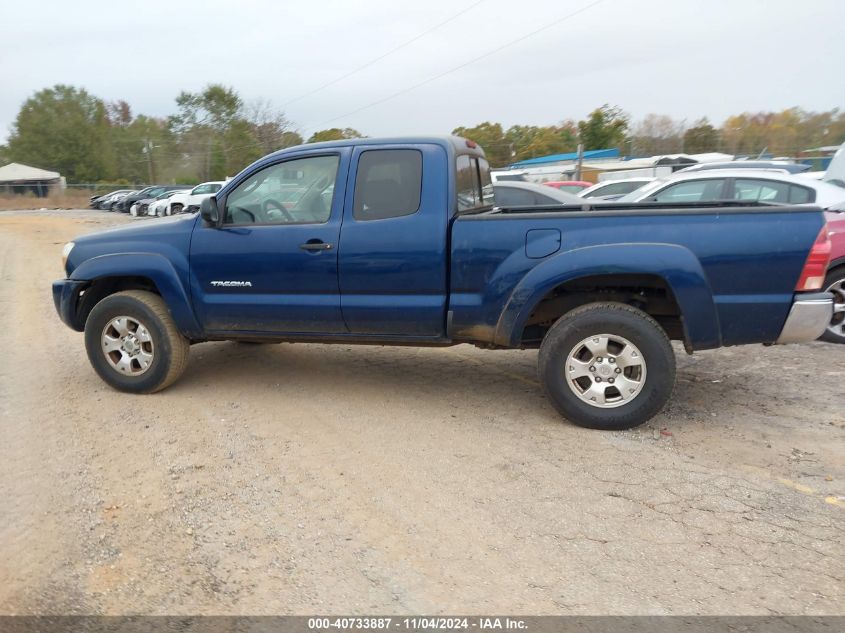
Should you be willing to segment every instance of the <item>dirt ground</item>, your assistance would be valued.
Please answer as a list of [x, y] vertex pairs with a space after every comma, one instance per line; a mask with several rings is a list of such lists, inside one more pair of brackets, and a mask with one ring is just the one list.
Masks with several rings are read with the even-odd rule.
[[53, 306], [49, 282], [62, 276], [59, 256], [63, 242], [101, 227], [136, 220], [98, 211], [0, 212], [0, 614], [311, 614], [315, 613], [710, 614], [845, 614], [845, 348], [821, 343], [773, 348], [754, 346], [686, 355], [678, 348], [678, 383], [670, 406], [650, 424], [633, 431], [608, 433], [580, 429], [559, 418], [541, 394], [535, 375], [536, 352], [305, 345], [246, 346], [213, 342], [193, 347], [189, 369], [177, 384], [154, 397], [115, 393], [97, 378], [87, 361], [81, 336], [60, 323]]

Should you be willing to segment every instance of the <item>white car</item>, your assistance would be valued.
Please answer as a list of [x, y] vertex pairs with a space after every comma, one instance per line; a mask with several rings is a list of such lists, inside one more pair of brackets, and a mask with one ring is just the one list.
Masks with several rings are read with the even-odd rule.
[[697, 202], [711, 202], [723, 200], [735, 200], [795, 204], [812, 204], [826, 209], [845, 200], [845, 188], [775, 169], [754, 170], [750, 169], [715, 169], [693, 172], [678, 172], [666, 178], [659, 178], [620, 198], [616, 202], [665, 202], [674, 203]]
[[210, 181], [198, 185], [188, 192], [181, 192], [172, 196], [167, 200], [167, 204], [165, 210], [165, 215], [171, 215], [186, 211], [188, 212], [197, 210], [204, 199], [213, 195], [220, 190], [225, 183], [224, 181]]
[[651, 182], [654, 178], [638, 178], [607, 180], [600, 182], [577, 193], [579, 197], [586, 198], [614, 199], [630, 193]]
[[186, 194], [188, 190], [173, 190], [161, 195], [158, 199], [150, 203], [147, 209], [146, 215], [156, 217], [160, 217], [166, 215], [167, 211], [167, 206], [173, 196], [179, 194]]

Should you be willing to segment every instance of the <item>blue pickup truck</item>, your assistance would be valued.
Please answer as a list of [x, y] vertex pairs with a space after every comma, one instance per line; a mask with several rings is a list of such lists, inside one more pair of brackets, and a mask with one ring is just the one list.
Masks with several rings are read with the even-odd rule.
[[676, 362], [670, 340], [679, 340], [688, 352], [730, 345], [812, 341], [824, 331], [832, 313], [831, 295], [820, 292], [831, 247], [822, 213], [812, 207], [721, 204], [589, 204], [574, 206], [500, 208], [494, 203], [487, 159], [476, 143], [455, 136], [387, 139], [357, 139], [292, 147], [264, 157], [233, 178], [195, 214], [125, 226], [78, 238], [64, 247], [65, 278], [52, 284], [55, 304], [62, 321], [83, 334], [90, 363], [105, 382], [122, 392], [151, 393], [169, 386], [185, 370], [190, 345], [205, 341], [358, 343], [427, 346], [467, 343], [490, 349], [539, 348], [539, 378], [550, 401], [566, 419], [590, 428], [621, 429], [639, 425], [658, 413], [672, 393]]

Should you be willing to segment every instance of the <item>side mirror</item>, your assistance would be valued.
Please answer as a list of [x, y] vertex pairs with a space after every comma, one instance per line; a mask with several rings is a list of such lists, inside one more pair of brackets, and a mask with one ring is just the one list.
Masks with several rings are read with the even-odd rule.
[[216, 227], [220, 226], [220, 214], [218, 208], [216, 199], [213, 195], [202, 200], [200, 206], [200, 214], [204, 221], [213, 226]]

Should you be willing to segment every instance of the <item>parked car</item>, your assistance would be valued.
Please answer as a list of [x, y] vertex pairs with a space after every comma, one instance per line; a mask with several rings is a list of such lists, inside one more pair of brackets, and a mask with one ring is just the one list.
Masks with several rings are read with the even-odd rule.
[[113, 210], [125, 213], [129, 213], [132, 204], [142, 199], [153, 197], [166, 190], [167, 186], [165, 185], [151, 185], [139, 191], [134, 191], [129, 195], [123, 198], [114, 204]]
[[577, 195], [535, 183], [514, 181], [500, 181], [492, 184], [495, 201], [497, 206], [506, 207], [524, 206], [574, 204], [581, 206], [585, 203]]
[[221, 181], [209, 181], [196, 186], [188, 192], [180, 193], [169, 198], [166, 209], [166, 215], [172, 215], [183, 212], [190, 212], [198, 210], [199, 206], [203, 199], [213, 195], [221, 189], [225, 182]]
[[829, 342], [845, 344], [845, 203], [842, 203], [842, 211], [831, 211], [826, 213], [827, 222], [832, 245], [831, 250], [831, 259], [823, 285], [824, 290], [833, 294], [834, 306], [832, 318], [825, 332], [820, 338]]
[[586, 181], [576, 181], [573, 180], [569, 181], [548, 181], [541, 184], [569, 193], [576, 194], [592, 186], [594, 183]]
[[524, 182], [528, 181], [527, 174], [528, 172], [512, 170], [492, 170], [490, 173], [492, 183], [498, 182], [513, 181]]
[[808, 172], [811, 166], [807, 164], [794, 163], [786, 161], [742, 160], [731, 161], [695, 164], [677, 171], [674, 173], [682, 173], [720, 169], [778, 169], [793, 174]]
[[184, 189], [173, 190], [162, 193], [148, 206], [146, 215], [156, 217], [161, 217], [166, 215], [167, 206], [171, 197], [184, 191]]
[[641, 202], [645, 201], [675, 203], [700, 202], [712, 202], [722, 200], [752, 201], [791, 204], [811, 204], [825, 208], [845, 200], [845, 189], [825, 182], [809, 179], [775, 170], [728, 169], [691, 172], [677, 172], [670, 177], [660, 178], [620, 198], [617, 202]]
[[591, 198], [607, 200], [616, 199], [638, 189], [644, 185], [655, 179], [651, 178], [631, 178], [627, 179], [607, 180], [591, 186], [579, 192], [577, 195], [582, 198]]
[[129, 211], [132, 216], [141, 216], [148, 215], [148, 208], [150, 204], [163, 198], [169, 196], [178, 191], [183, 191], [192, 187], [189, 185], [170, 185], [165, 187], [162, 191], [154, 195], [138, 200], [131, 205]]
[[105, 195], [101, 197], [97, 200], [97, 209], [111, 211], [113, 210], [113, 205], [115, 204], [125, 197], [135, 192], [135, 190], [118, 190]]
[[[254, 163], [201, 203], [200, 214], [126, 226], [79, 238], [62, 249], [65, 278], [53, 283], [54, 303], [63, 322], [84, 335], [88, 358], [98, 375], [115, 389], [147, 394], [168, 387], [185, 369], [191, 343], [226, 339], [256, 342], [302, 341], [440, 346], [469, 343], [485, 348], [539, 348], [539, 378], [552, 404], [567, 419], [590, 428], [625, 429], [646, 422], [664, 406], [674, 387], [675, 357], [669, 338], [682, 341], [688, 352], [727, 345], [804, 342], [817, 338], [831, 320], [832, 297], [820, 291], [831, 250], [823, 213], [816, 207], [727, 202], [711, 205], [599, 204], [596, 212], [496, 208], [486, 186], [491, 182], [484, 152], [475, 144], [455, 136], [399, 139], [355, 139], [286, 148]], [[282, 202], [275, 190], [298, 190], [297, 198]]]

